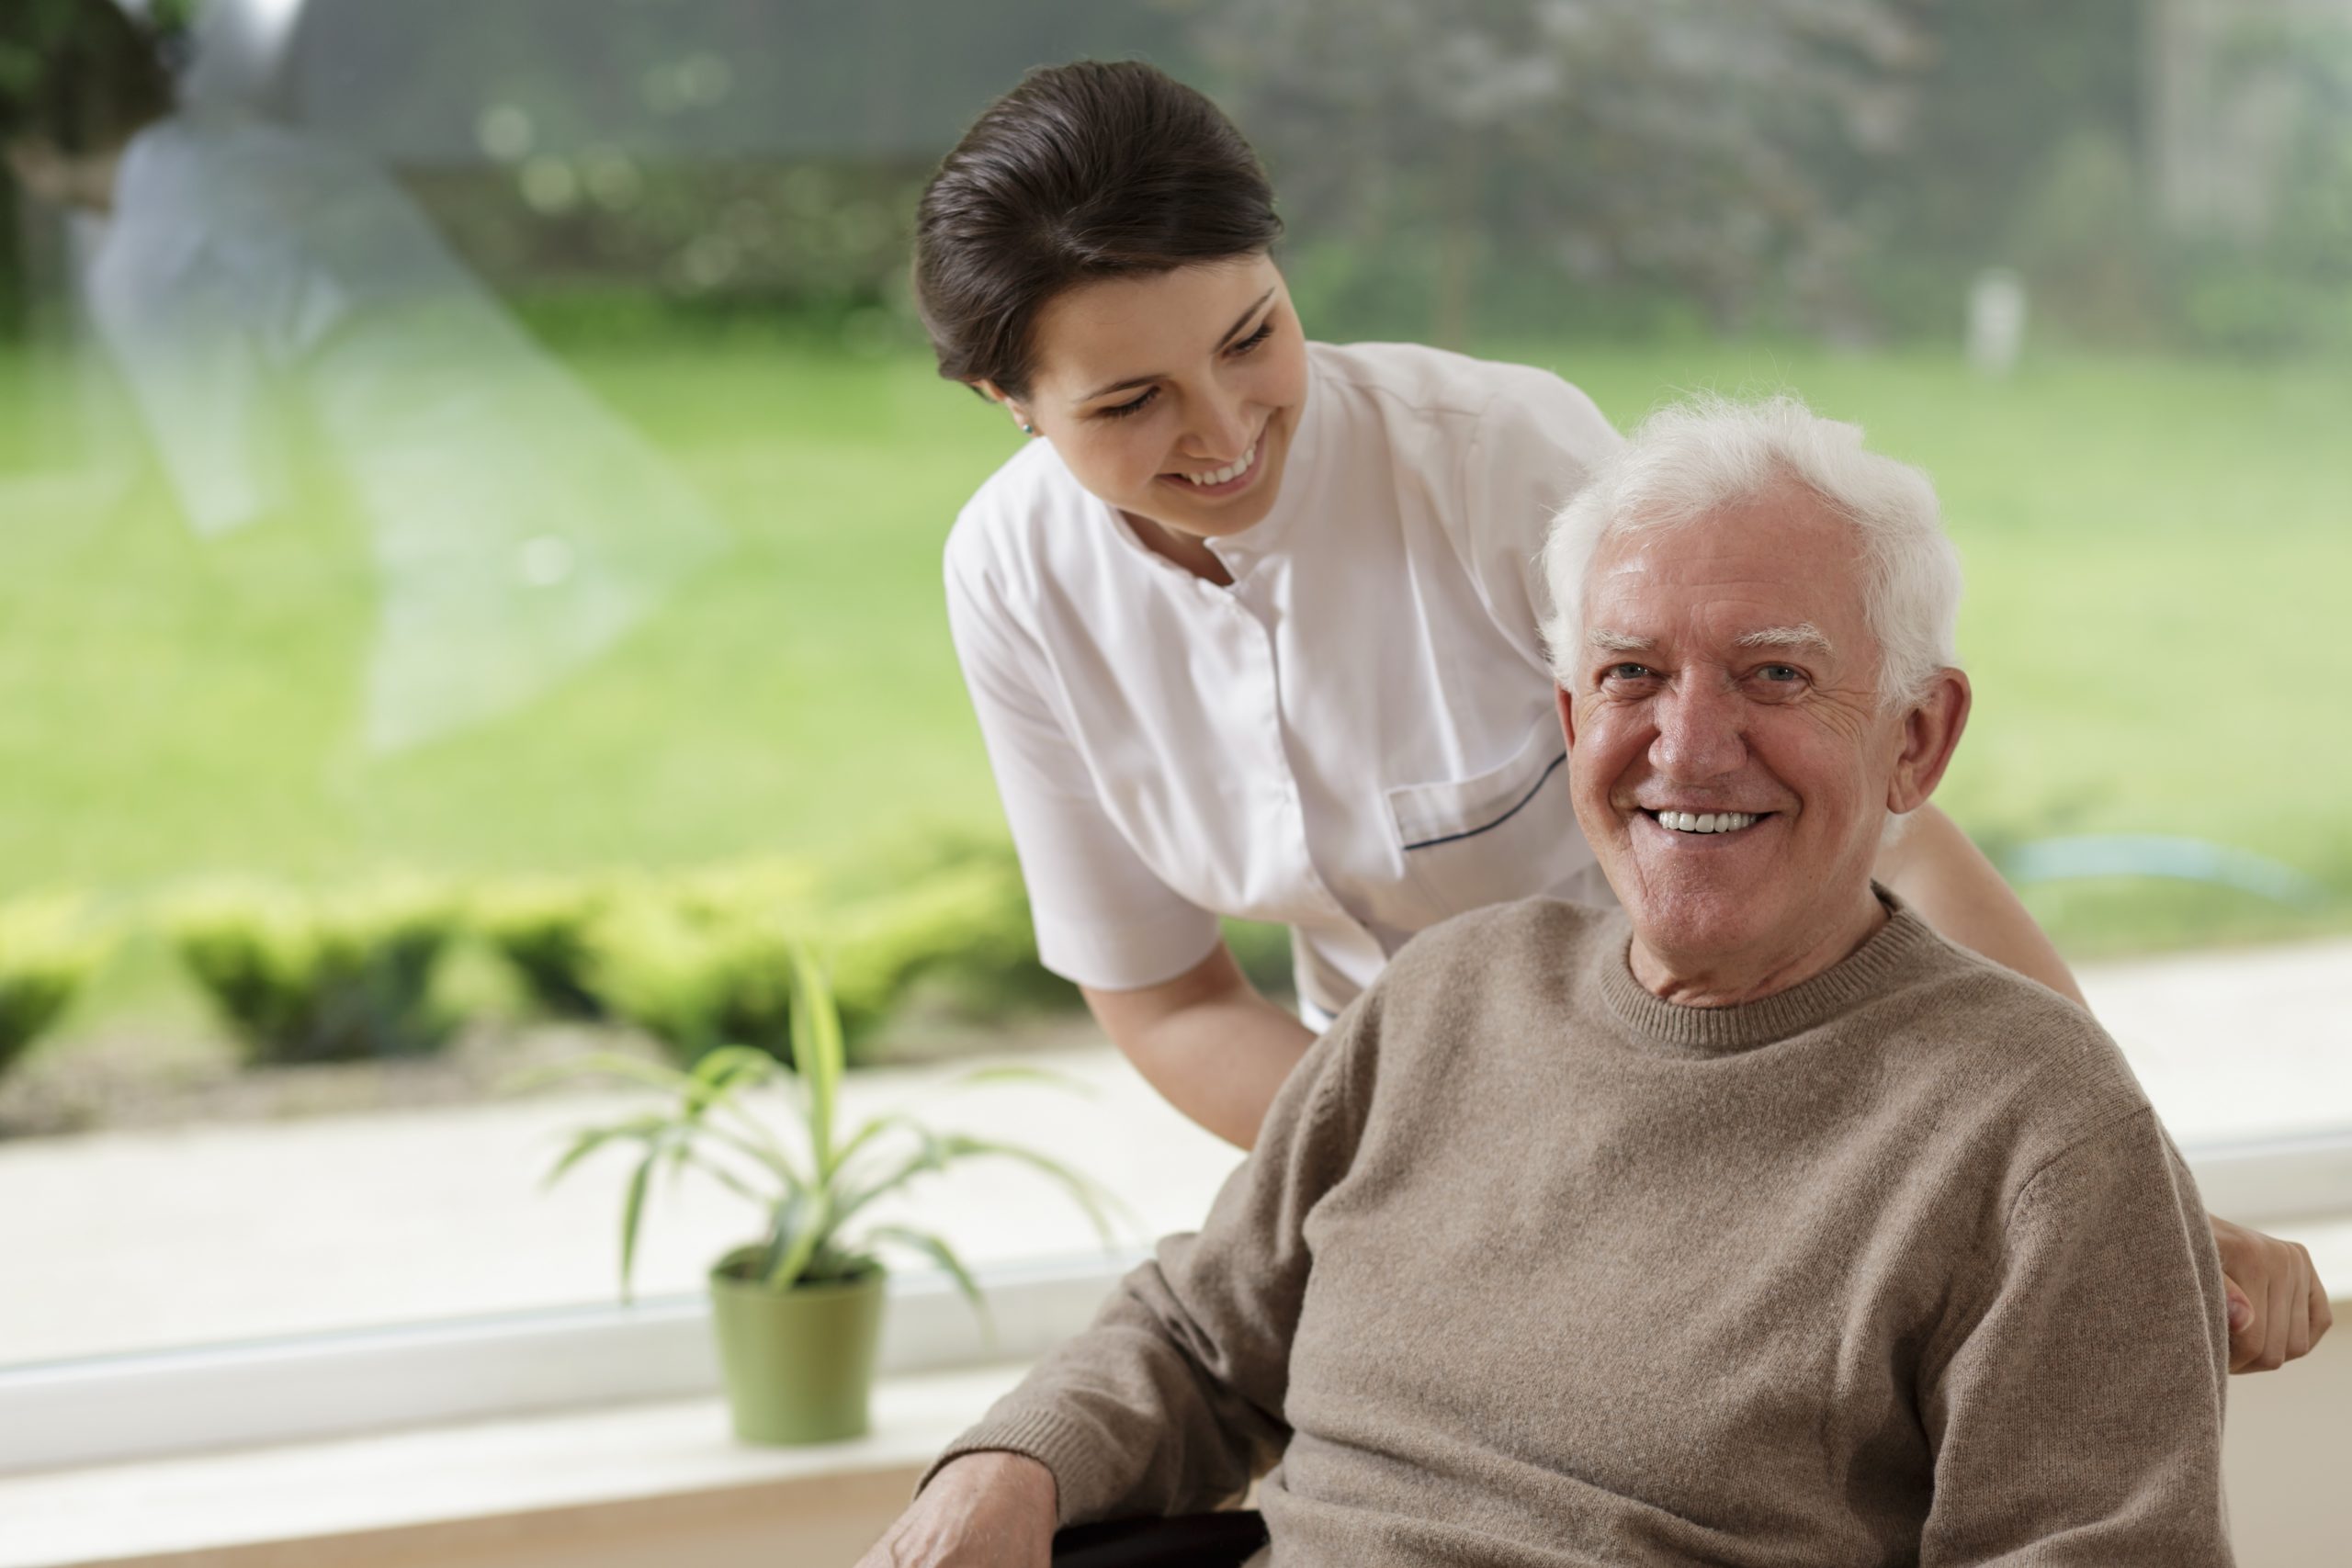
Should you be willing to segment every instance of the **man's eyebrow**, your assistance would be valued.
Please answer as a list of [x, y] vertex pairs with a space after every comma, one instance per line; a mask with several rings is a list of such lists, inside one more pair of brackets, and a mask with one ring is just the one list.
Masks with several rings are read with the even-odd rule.
[[1744, 634], [1735, 639], [1734, 646], [1740, 649], [1809, 649], [1825, 655], [1833, 652], [1833, 646], [1826, 635], [1812, 623], [1805, 622], [1791, 626], [1767, 627]]
[[1644, 652], [1653, 650], [1657, 645], [1655, 638], [1636, 636], [1611, 630], [1598, 628], [1588, 632], [1586, 641], [1598, 651], [1616, 653]]
[[[1102, 386], [1072, 400], [1076, 404], [1083, 404], [1114, 392], [1146, 385], [1165, 378], [1165, 373], [1156, 372], [1129, 378]], [[1239, 335], [1251, 319], [1272, 297], [1274, 289], [1271, 288], [1252, 302], [1218, 342], [1215, 352], [1221, 352]]]

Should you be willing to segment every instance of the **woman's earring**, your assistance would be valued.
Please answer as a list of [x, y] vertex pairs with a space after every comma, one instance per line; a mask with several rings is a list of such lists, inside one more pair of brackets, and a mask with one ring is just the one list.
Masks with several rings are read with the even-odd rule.
[[1033, 424], [1024, 422], [1019, 426], [1024, 435], [1034, 435], [1035, 432]]

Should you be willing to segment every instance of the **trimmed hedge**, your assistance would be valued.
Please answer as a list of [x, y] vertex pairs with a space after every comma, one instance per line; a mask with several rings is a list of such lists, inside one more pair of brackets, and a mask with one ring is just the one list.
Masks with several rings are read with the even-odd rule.
[[63, 1014], [71, 1001], [104, 961], [109, 943], [91, 931], [83, 899], [61, 895], [24, 898], [0, 906], [0, 1074], [5, 1074]]
[[[293, 1064], [421, 1055], [444, 1046], [458, 1021], [435, 996], [435, 978], [448, 952], [470, 931], [504, 963], [534, 1010], [560, 1020], [624, 1021], [651, 1035], [684, 1063], [723, 1044], [748, 1044], [791, 1062], [792, 949], [802, 945], [826, 965], [854, 1054], [917, 985], [960, 1012], [978, 1019], [1070, 1002], [1074, 989], [1038, 965], [1023, 883], [1009, 842], [958, 839], [931, 842], [896, 859], [867, 863], [854, 885], [831, 885], [800, 862], [762, 859], [684, 874], [520, 879], [481, 886], [464, 898], [434, 883], [392, 879], [322, 896], [261, 883], [224, 884], [170, 902], [160, 922], [178, 960], [254, 1064]], [[50, 900], [0, 922], [0, 1068], [56, 1016], [96, 963], [96, 949], [67, 938], [73, 902]]]
[[596, 925], [610, 910], [617, 890], [614, 882], [537, 878], [499, 885], [477, 893], [469, 911], [473, 929], [514, 973], [533, 1007], [547, 1017], [595, 1022], [610, 1013], [591, 976]]
[[265, 886], [221, 887], [180, 900], [166, 916], [167, 931], [179, 957], [254, 1063], [299, 1063], [411, 1056], [435, 1051], [447, 1042], [456, 1021], [435, 1003], [435, 970], [464, 925], [458, 900], [424, 884], [394, 882], [340, 895], [313, 897]]
[[1070, 992], [1037, 965], [1024, 889], [1008, 846], [960, 843], [942, 847], [922, 873], [891, 879], [893, 889], [844, 899], [830, 896], [812, 871], [790, 862], [765, 862], [681, 879], [673, 884], [640, 883], [587, 920], [581, 983], [614, 1015], [647, 1031], [686, 1062], [724, 1043], [750, 1044], [790, 1063], [790, 949], [804, 943], [827, 965], [853, 1056], [919, 980], [937, 978], [963, 1010], [987, 1017]]

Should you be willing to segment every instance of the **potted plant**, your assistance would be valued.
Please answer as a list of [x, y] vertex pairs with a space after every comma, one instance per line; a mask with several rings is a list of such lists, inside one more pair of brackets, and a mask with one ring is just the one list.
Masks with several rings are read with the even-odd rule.
[[[804, 948], [790, 950], [795, 1071], [769, 1052], [734, 1044], [710, 1051], [684, 1070], [604, 1053], [535, 1077], [603, 1075], [635, 1082], [660, 1098], [649, 1111], [579, 1131], [548, 1174], [551, 1182], [606, 1145], [634, 1146], [639, 1156], [624, 1193], [620, 1257], [622, 1297], [628, 1300], [645, 1199], [656, 1172], [698, 1170], [762, 1208], [764, 1234], [717, 1259], [708, 1276], [718, 1354], [736, 1433], [754, 1444], [838, 1440], [865, 1433], [883, 1300], [885, 1250], [910, 1252], [939, 1265], [984, 1314], [978, 1286], [952, 1247], [933, 1232], [871, 1220], [868, 1206], [922, 1177], [970, 1159], [1004, 1158], [1028, 1166], [1069, 1192], [1110, 1245], [1106, 1192], [1063, 1165], [1034, 1151], [984, 1138], [935, 1132], [902, 1114], [877, 1115], [844, 1135], [838, 1105], [845, 1059], [841, 1021], [827, 978]], [[753, 1096], [776, 1089], [793, 1111], [784, 1134], [753, 1110]], [[958, 1085], [1011, 1079], [1056, 1081], [1030, 1068], [993, 1068], [967, 1075]]]

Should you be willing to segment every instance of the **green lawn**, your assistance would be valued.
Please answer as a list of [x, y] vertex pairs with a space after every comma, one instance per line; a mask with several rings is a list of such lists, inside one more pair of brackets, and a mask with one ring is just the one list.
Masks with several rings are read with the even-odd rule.
[[[136, 898], [207, 873], [265, 872], [325, 881], [394, 865], [462, 874], [692, 863], [764, 851], [852, 858], [936, 826], [998, 826], [997, 807], [944, 631], [937, 583], [939, 543], [961, 500], [1013, 444], [1005, 423], [912, 357], [863, 362], [761, 340], [709, 338], [571, 355], [584, 380], [654, 438], [739, 533], [739, 551], [608, 660], [516, 719], [388, 762], [368, 762], [350, 741], [356, 671], [372, 614], [365, 558], [345, 527], [274, 525], [209, 544], [189, 536], [152, 475], [124, 489], [38, 473], [39, 430], [60, 425], [55, 378], [21, 361], [0, 363], [0, 894], [64, 884]], [[2088, 883], [2031, 896], [2073, 952], [2267, 937], [2352, 923], [2352, 651], [2340, 628], [2352, 566], [2342, 497], [2352, 493], [2352, 383], [2338, 371], [2114, 359], [2046, 359], [2005, 386], [1980, 383], [1945, 355], [1853, 356], [1736, 347], [1582, 350], [1498, 343], [1488, 352], [1556, 367], [1623, 423], [1679, 388], [1794, 389], [1936, 475], [1972, 574], [1963, 646], [1978, 685], [1977, 715], [1944, 800], [1973, 831], [2002, 841], [2074, 832], [2186, 834], [2259, 852], [2317, 879], [2333, 900], [2301, 912], [2214, 889]]]

